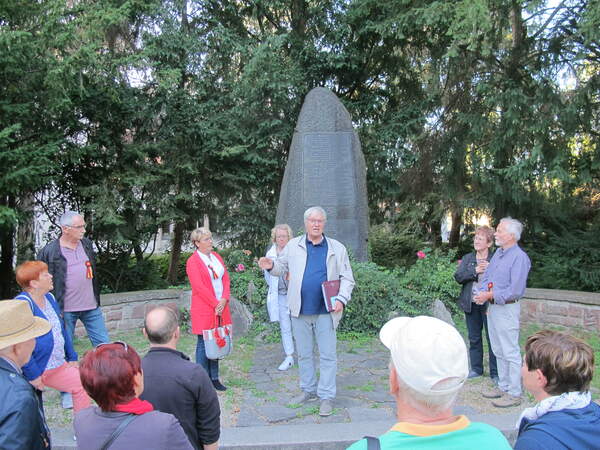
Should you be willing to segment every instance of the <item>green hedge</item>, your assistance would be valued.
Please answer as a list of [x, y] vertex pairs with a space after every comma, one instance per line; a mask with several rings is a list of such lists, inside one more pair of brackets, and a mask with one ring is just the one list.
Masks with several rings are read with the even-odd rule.
[[[453, 279], [453, 274], [456, 267], [452, 253], [430, 252], [425, 248], [426, 258], [418, 260], [415, 254], [411, 258], [417, 261], [409, 268], [392, 270], [370, 262], [351, 261], [356, 285], [340, 326], [340, 331], [363, 332], [376, 332], [389, 318], [391, 314], [403, 314], [410, 315], [427, 314], [434, 299], [440, 299], [452, 308], [459, 291], [459, 286]], [[218, 252], [223, 255], [230, 275], [232, 295], [247, 305], [257, 323], [268, 323], [268, 316], [266, 306], [267, 285], [263, 273], [257, 266], [255, 256], [247, 250], [229, 249]], [[153, 256], [141, 264], [135, 264], [134, 260], [106, 263], [101, 267], [107, 272], [110, 266], [111, 277], [101, 274], [103, 280], [112, 280], [116, 273], [121, 276], [117, 285], [122, 291], [163, 288], [167, 287], [166, 276], [168, 268], [169, 254]], [[185, 262], [191, 253], [183, 253], [180, 260], [178, 282], [183, 284], [187, 282], [185, 274]]]
[[423, 241], [414, 235], [394, 231], [389, 225], [384, 224], [371, 227], [369, 234], [369, 245], [371, 260], [382, 266], [392, 269], [396, 267], [403, 267], [412, 265], [415, 259], [416, 252], [423, 248]]

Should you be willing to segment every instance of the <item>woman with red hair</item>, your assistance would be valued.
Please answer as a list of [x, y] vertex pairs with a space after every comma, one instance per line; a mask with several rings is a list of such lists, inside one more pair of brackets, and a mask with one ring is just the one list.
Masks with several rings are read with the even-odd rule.
[[87, 392], [97, 403], [98, 407], [89, 408], [76, 414], [74, 424], [79, 449], [93, 450], [110, 447], [111, 450], [129, 450], [134, 449], [157, 450], [167, 449], [178, 450], [189, 450], [193, 448], [178, 421], [173, 415], [153, 410], [152, 403], [138, 399], [144, 388], [144, 382], [140, 357], [134, 349], [121, 341], [100, 345], [86, 353], [81, 361], [80, 370], [82, 384]]
[[25, 377], [38, 391], [43, 391], [46, 386], [65, 392], [71, 393], [73, 397], [73, 407], [75, 412], [90, 406], [91, 401], [81, 385], [77, 360], [78, 356], [73, 347], [72, 341], [66, 330], [60, 309], [54, 297], [50, 292], [53, 288], [52, 276], [48, 271], [48, 266], [43, 261], [27, 261], [17, 267], [16, 272], [16, 280], [23, 290], [16, 298], [28, 302], [34, 315], [49, 321], [53, 328], [48, 333], [36, 338], [35, 348], [29, 362], [22, 369]]

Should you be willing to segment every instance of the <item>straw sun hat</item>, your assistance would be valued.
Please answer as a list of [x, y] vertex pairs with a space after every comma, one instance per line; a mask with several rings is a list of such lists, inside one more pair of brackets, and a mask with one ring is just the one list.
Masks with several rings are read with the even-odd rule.
[[28, 303], [22, 300], [5, 300], [0, 302], [0, 350], [11, 346], [45, 334], [51, 330], [51, 325], [47, 320], [34, 316]]

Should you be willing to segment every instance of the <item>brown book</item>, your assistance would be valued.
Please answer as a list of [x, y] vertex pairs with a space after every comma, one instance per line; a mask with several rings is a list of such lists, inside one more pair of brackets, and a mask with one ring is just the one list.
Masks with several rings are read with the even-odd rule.
[[334, 311], [335, 302], [334, 298], [338, 295], [340, 287], [340, 280], [333, 280], [331, 281], [326, 281], [322, 283], [322, 289], [324, 300], [325, 306], [328, 312]]

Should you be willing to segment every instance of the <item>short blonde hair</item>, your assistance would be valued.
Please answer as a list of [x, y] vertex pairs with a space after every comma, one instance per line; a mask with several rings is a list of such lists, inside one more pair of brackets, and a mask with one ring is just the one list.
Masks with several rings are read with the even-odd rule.
[[286, 231], [288, 235], [288, 239], [292, 239], [292, 232], [293, 234], [291, 227], [287, 224], [278, 224], [272, 228], [271, 233], [271, 239], [273, 243], [275, 243], [277, 230], [284, 230]]
[[190, 235], [190, 239], [191, 243], [195, 246], [195, 243], [200, 240], [204, 237], [209, 236], [207, 237], [212, 237], [212, 233], [209, 229], [204, 227], [200, 227], [192, 231]]
[[494, 238], [494, 229], [486, 225], [482, 225], [484, 226], [480, 226], [475, 229], [474, 235], [480, 234], [484, 236], [486, 238], [487, 242], [493, 242]]

